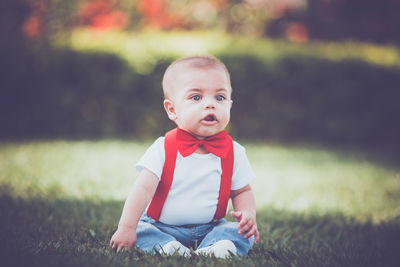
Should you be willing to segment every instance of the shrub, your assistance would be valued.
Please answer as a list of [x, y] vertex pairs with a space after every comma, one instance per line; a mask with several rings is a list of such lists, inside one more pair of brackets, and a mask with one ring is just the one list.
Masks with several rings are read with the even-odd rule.
[[[305, 53], [272, 53], [262, 46], [256, 46], [255, 51], [243, 52], [248, 48], [213, 53], [224, 61], [231, 73], [234, 99], [230, 129], [233, 135], [241, 138], [328, 142], [333, 143], [380, 145], [399, 147], [400, 128], [395, 114], [400, 114], [399, 97], [400, 71], [399, 67], [374, 64], [355, 58], [335, 60]], [[0, 100], [2, 128], [0, 138], [90, 138], [113, 137], [150, 137], [160, 135], [173, 125], [167, 118], [162, 106], [161, 80], [164, 70], [174, 58], [155, 53], [150, 73], [144, 74], [128, 61], [115, 53], [79, 51], [66, 48], [52, 49], [39, 52], [22, 47], [0, 51], [0, 65], [3, 83]], [[264, 52], [274, 57], [263, 56]]]

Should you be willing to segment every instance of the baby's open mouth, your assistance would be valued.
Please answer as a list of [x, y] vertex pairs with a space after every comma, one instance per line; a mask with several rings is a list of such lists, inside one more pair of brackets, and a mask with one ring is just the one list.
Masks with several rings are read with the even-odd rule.
[[215, 121], [216, 119], [214, 115], [211, 114], [207, 116], [203, 119], [206, 121]]

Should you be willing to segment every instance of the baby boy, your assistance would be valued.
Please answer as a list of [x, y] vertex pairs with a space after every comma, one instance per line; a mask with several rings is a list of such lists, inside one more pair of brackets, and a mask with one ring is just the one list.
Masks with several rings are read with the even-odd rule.
[[[207, 56], [195, 56], [178, 59], [168, 67], [163, 77], [164, 107], [170, 120], [174, 121], [177, 127], [155, 141], [148, 149], [136, 165], [139, 176], [125, 203], [117, 230], [111, 238], [110, 244], [117, 252], [124, 248], [128, 249], [135, 244], [142, 251], [169, 255], [176, 254], [188, 256], [193, 252], [199, 255], [213, 255], [220, 258], [225, 258], [232, 255], [245, 256], [259, 238], [256, 220], [256, 208], [253, 194], [249, 182], [255, 178], [247, 158], [245, 149], [228, 135], [225, 129], [230, 119], [230, 110], [232, 105], [230, 75], [224, 64], [215, 58]], [[230, 197], [234, 210], [230, 214], [238, 222], [228, 222], [224, 219]]]

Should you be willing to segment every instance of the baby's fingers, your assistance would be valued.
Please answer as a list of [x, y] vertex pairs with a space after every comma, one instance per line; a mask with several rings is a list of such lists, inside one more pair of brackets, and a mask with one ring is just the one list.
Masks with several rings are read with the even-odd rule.
[[115, 242], [112, 246], [112, 250], [116, 253], [118, 253], [120, 251], [121, 247], [121, 245], [119, 245], [116, 243]]
[[119, 242], [110, 241], [110, 245], [115, 253], [118, 253], [123, 247], [123, 245], [118, 243]]
[[121, 251], [129, 251], [131, 246], [128, 244], [121, 244], [119, 245], [118, 245], [116, 249], [116, 253], [119, 253]]
[[250, 219], [249, 217], [243, 217], [240, 221], [238, 225], [239, 228], [243, 228], [244, 227], [249, 223]]
[[111, 239], [110, 244], [111, 248], [115, 251], [116, 250], [118, 246], [117, 243], [112, 240]]
[[123, 245], [119, 245], [116, 251], [116, 253], [118, 253], [125, 247]]
[[259, 238], [259, 233], [258, 229], [256, 229], [255, 236], [254, 244], [256, 244], [258, 242]]
[[239, 234], [242, 234], [248, 231], [254, 224], [250, 219], [247, 219], [245, 223], [241, 224], [239, 224]]
[[254, 243], [258, 243], [257, 242], [259, 238], [259, 233], [256, 225], [253, 225], [250, 230], [246, 233], [244, 237], [247, 239], [248, 238], [254, 235], [255, 238]]
[[231, 216], [239, 222], [241, 218], [242, 214], [240, 211], [235, 211], [237, 212], [232, 211], [234, 212], [231, 212]]

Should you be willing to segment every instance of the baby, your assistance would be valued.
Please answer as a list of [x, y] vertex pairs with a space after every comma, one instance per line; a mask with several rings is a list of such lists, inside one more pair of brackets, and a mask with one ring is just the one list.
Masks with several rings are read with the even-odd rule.
[[[225, 258], [231, 255], [245, 256], [259, 238], [256, 220], [256, 207], [250, 183], [254, 176], [243, 147], [231, 139], [225, 130], [230, 118], [230, 110], [232, 105], [230, 76], [224, 64], [215, 58], [207, 56], [195, 56], [178, 59], [168, 67], [163, 77], [164, 107], [169, 118], [176, 123], [177, 127], [155, 141], [148, 149], [136, 165], [139, 175], [137, 180], [125, 203], [117, 230], [111, 238], [110, 244], [114, 250], [128, 249], [135, 244], [141, 251], [171, 255], [176, 254], [188, 257], [192, 251], [199, 255], [213, 255], [219, 258]], [[234, 211], [230, 214], [238, 222], [226, 222], [225, 218], [229, 197], [232, 201]]]

